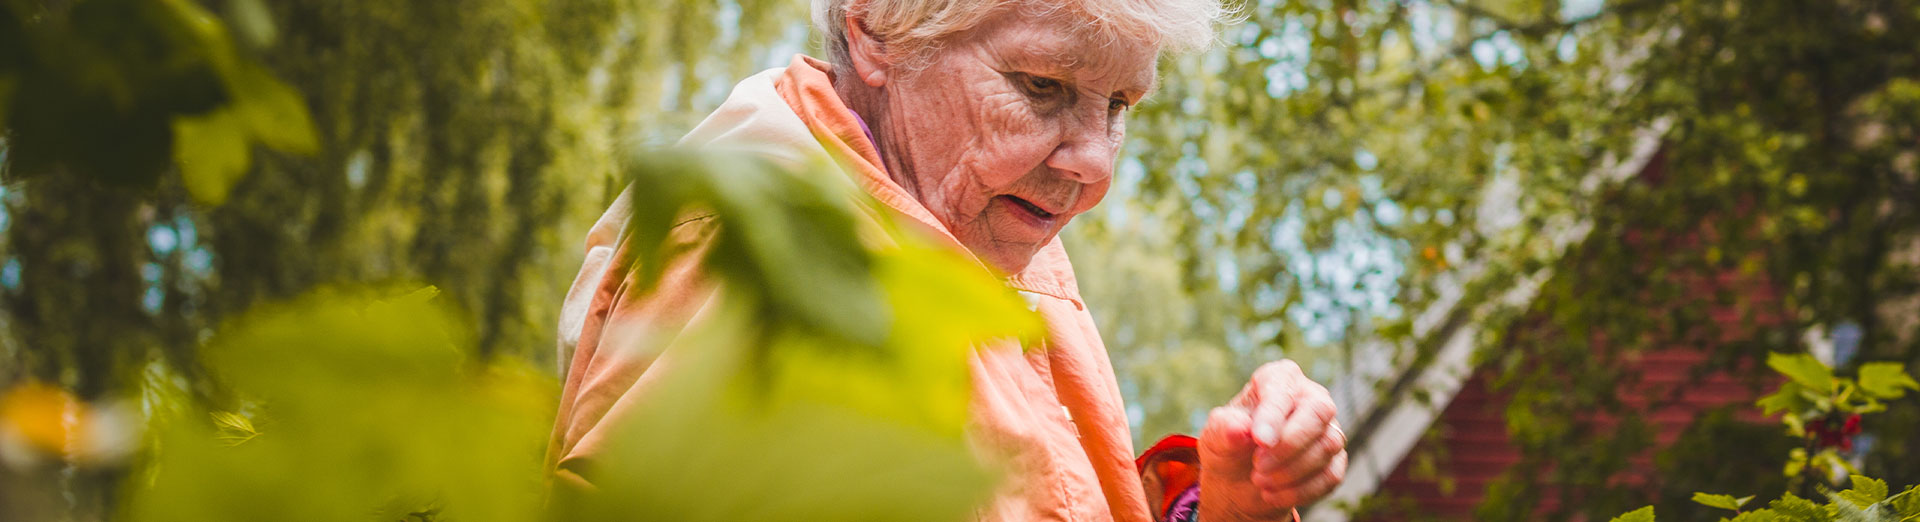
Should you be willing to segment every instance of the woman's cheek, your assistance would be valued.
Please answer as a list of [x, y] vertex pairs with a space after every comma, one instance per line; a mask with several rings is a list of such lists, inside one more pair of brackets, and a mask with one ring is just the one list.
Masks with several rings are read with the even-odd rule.
[[959, 165], [962, 176], [957, 176], [964, 185], [964, 192], [986, 192], [988, 197], [1004, 191], [1037, 169], [1043, 162], [1048, 150], [1043, 141], [1031, 135], [1014, 134], [1002, 131], [990, 134], [983, 134], [982, 139], [972, 142], [963, 153]]
[[1079, 198], [1075, 203], [1073, 214], [1077, 215], [1089, 211], [1102, 201], [1111, 184], [1109, 179], [1085, 186], [1081, 192]]
[[986, 184], [1003, 188], [1036, 169], [1052, 148], [1054, 129], [1029, 97], [1016, 93], [997, 95], [982, 104], [985, 112], [979, 120], [982, 124], [976, 131], [978, 136], [987, 137], [988, 150], [980, 151], [991, 158], [982, 165], [993, 179]]
[[984, 218], [984, 212], [993, 194], [991, 189], [980, 182], [976, 176], [969, 174], [954, 177], [946, 191], [946, 207], [958, 220], [971, 221]]

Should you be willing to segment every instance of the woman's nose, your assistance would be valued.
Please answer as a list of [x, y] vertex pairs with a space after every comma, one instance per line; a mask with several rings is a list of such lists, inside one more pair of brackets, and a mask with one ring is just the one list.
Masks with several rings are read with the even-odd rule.
[[1046, 162], [1048, 166], [1081, 183], [1091, 184], [1105, 181], [1111, 177], [1117, 155], [1122, 133], [1116, 126], [1120, 124], [1119, 118], [1109, 113], [1103, 100], [1097, 112], [1089, 110], [1077, 111], [1070, 121], [1064, 123], [1060, 141]]

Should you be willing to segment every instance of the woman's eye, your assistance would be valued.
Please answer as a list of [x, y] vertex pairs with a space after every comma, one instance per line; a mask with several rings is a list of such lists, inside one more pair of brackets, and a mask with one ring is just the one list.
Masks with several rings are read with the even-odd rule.
[[1026, 81], [1027, 87], [1030, 91], [1038, 94], [1051, 93], [1057, 90], [1061, 87], [1061, 83], [1057, 80], [1035, 76], [1027, 76]]
[[1112, 98], [1109, 102], [1109, 111], [1116, 112], [1124, 111], [1129, 106], [1126, 100], [1119, 98]]

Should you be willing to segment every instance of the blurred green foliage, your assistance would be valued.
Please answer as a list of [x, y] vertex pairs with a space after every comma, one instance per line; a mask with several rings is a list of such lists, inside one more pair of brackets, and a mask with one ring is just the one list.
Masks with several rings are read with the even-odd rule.
[[994, 467], [983, 467], [964, 437], [969, 385], [967, 358], [978, 341], [1037, 334], [1038, 319], [976, 266], [946, 251], [910, 247], [879, 253], [874, 274], [894, 318], [886, 342], [865, 351], [847, 349], [844, 335], [826, 336], [759, 320], [757, 296], [736, 283], [723, 292], [728, 312], [658, 349], [675, 351], [674, 372], [662, 376], [648, 393], [671, 399], [640, 402], [617, 432], [623, 442], [592, 463], [597, 493], [562, 501], [562, 520], [616, 520], [638, 513], [676, 520], [969, 520], [994, 487]]
[[[1190, 429], [1260, 363], [1285, 354], [1324, 380], [1366, 366], [1372, 340], [1398, 347], [1390, 367], [1417, 366], [1430, 348], [1415, 318], [1436, 305], [1481, 303], [1531, 276], [1552, 276], [1533, 303], [1487, 315], [1486, 356], [1518, 401], [1509, 413], [1526, 459], [1486, 512], [1524, 518], [1546, 489], [1609, 501], [1565, 506], [1597, 517], [1618, 512], [1645, 495], [1607, 482], [1645, 444], [1582, 427], [1576, 411], [1634, 417], [1615, 400], [1621, 358], [1687, 331], [1718, 368], [1759, 376], [1764, 353], [1799, 350], [1804, 330], [1858, 325], [1860, 359], [1920, 364], [1915, 214], [1920, 106], [1920, 11], [1906, 1], [1854, 0], [1828, 2], [1484, 0], [1399, 1], [1290, 0], [1238, 3], [1249, 22], [1226, 29], [1221, 50], [1165, 61], [1162, 91], [1130, 117], [1128, 148], [1107, 203], [1065, 231], [1143, 438]], [[0, 255], [0, 383], [34, 378], [72, 389], [89, 402], [154, 388], [210, 399], [221, 394], [199, 366], [202, 343], [256, 303], [286, 300], [326, 285], [428, 281], [445, 291], [456, 330], [474, 332], [468, 350], [547, 364], [559, 298], [578, 265], [577, 239], [624, 181], [616, 167], [631, 135], [654, 145], [674, 139], [754, 67], [783, 62], [767, 49], [801, 50], [805, 3], [767, 0], [354, 2], [229, 0], [10, 0], [0, 4], [0, 168], [5, 235]], [[1864, 471], [1902, 483], [1920, 482], [1920, 409], [1909, 402], [1886, 411]], [[1774, 296], [1790, 310], [1781, 325], [1731, 325], [1760, 333], [1742, 342], [1713, 342], [1709, 305], [1751, 310]], [[1660, 179], [1620, 184], [1601, 176], [1647, 130], [1664, 149]], [[1770, 297], [1731, 289], [1699, 297], [1672, 276], [1727, 272], [1765, 279]], [[870, 341], [876, 335], [775, 295], [808, 324]], [[1545, 319], [1546, 341], [1517, 342], [1502, 325], [1526, 312]], [[739, 243], [742, 253], [792, 253], [770, 236]], [[1671, 243], [1627, 243], [1626, 235], [1644, 231], [1674, 231]], [[76, 505], [106, 505], [104, 490], [75, 486]], [[1589, 239], [1562, 250], [1553, 237], [1585, 226]]]
[[28, 0], [10, 0], [0, 15], [0, 27], [9, 33], [0, 42], [0, 102], [0, 117], [9, 128], [10, 174], [29, 177], [58, 171], [116, 184], [152, 188], [170, 160], [180, 160], [186, 185], [196, 199], [218, 203], [244, 168], [253, 142], [292, 152], [312, 152], [315, 140], [300, 96], [242, 54], [219, 19], [192, 1], [97, 0], [48, 9]]
[[477, 348], [552, 365], [553, 317], [580, 258], [577, 241], [619, 188], [618, 151], [675, 138], [718, 101], [712, 92], [759, 67], [774, 43], [798, 51], [805, 6], [789, 2], [591, 0], [421, 3], [103, 0], [49, 2], [10, 0], [0, 7], [0, 110], [7, 120], [0, 171], [5, 177], [4, 305], [4, 380], [32, 377], [69, 386], [91, 399], [129, 390], [152, 355], [198, 382], [192, 352], [213, 327], [259, 301], [289, 299], [321, 285], [430, 281], [447, 293], [460, 321], [477, 331]]
[[[323, 290], [288, 302], [264, 304], [221, 326], [196, 354], [208, 373], [209, 394], [189, 394], [175, 375], [161, 373], [144, 385], [140, 402], [149, 413], [143, 450], [123, 482], [116, 518], [131, 520], [627, 520], [637, 517], [685, 520], [967, 520], [995, 486], [995, 463], [980, 461], [965, 438], [972, 350], [989, 339], [1038, 337], [1040, 320], [983, 268], [956, 253], [866, 217], [858, 190], [826, 168], [794, 173], [754, 159], [662, 153], [627, 165], [637, 181], [678, 188], [642, 197], [664, 209], [702, 209], [723, 231], [705, 265], [721, 281], [717, 309], [679, 337], [615, 349], [672, 351], [672, 369], [652, 381], [655, 400], [637, 403], [594, 464], [594, 490], [561, 489], [550, 499], [542, 454], [553, 413], [555, 382], [520, 358], [478, 358], [472, 333], [431, 287], [411, 291]], [[753, 226], [770, 217], [810, 225], [809, 236], [841, 239], [806, 243], [756, 241]], [[823, 284], [873, 290], [841, 297], [874, 301], [824, 309], [779, 292], [818, 292]], [[636, 237], [657, 237], [676, 224], [672, 213], [638, 215], [627, 226]], [[785, 198], [718, 189], [721, 184], [787, 188]], [[860, 261], [772, 267], [755, 257]], [[0, 407], [0, 428], [18, 428], [18, 415]], [[57, 416], [25, 419], [31, 428], [65, 424]], [[644, 262], [630, 268], [645, 278], [662, 264]]]
[[409, 520], [429, 513], [433, 519], [520, 521], [536, 519], [544, 497], [542, 454], [557, 389], [551, 377], [518, 360], [476, 361], [469, 356], [472, 340], [430, 288], [380, 300], [341, 291], [325, 291], [287, 303], [263, 305], [226, 327], [210, 341], [202, 354], [230, 409], [213, 411], [193, 403], [169, 404], [168, 415], [154, 419], [150, 463], [129, 478], [125, 520], [189, 520]]
[[[665, 265], [658, 256], [671, 228], [693, 215], [720, 217], [721, 229], [706, 262], [717, 274], [763, 299], [756, 322], [779, 326], [790, 325], [806, 333], [826, 336], [854, 346], [874, 346], [886, 339], [889, 314], [868, 274], [876, 268], [861, 244], [854, 205], [858, 190], [847, 178], [783, 175], [767, 159], [740, 155], [693, 155], [663, 151], [639, 151], [628, 162], [641, 166], [632, 186], [645, 188], [628, 192], [634, 214], [626, 230], [633, 235], [633, 248], [646, 254], [637, 263], [645, 268]], [[639, 288], [651, 289], [657, 275], [646, 271]], [[816, 165], [814, 170], [830, 172], [831, 165]], [[684, 204], [690, 201], [703, 205], [690, 210]]]

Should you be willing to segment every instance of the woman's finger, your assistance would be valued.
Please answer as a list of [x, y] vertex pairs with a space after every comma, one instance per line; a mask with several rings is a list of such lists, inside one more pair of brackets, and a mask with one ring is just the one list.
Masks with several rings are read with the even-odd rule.
[[1280, 458], [1285, 461], [1292, 455], [1301, 453], [1324, 434], [1337, 416], [1337, 410], [1328, 391], [1316, 384], [1304, 382], [1288, 400], [1294, 404], [1288, 416], [1276, 428], [1276, 438], [1267, 446], [1277, 451]]
[[1256, 458], [1256, 473], [1272, 475], [1280, 484], [1288, 484], [1299, 478], [1324, 469], [1338, 453], [1344, 451], [1346, 442], [1345, 435], [1336, 422], [1328, 425], [1325, 431], [1302, 451], [1290, 456], [1281, 454], [1264, 448]]
[[1296, 507], [1310, 503], [1323, 497], [1329, 493], [1343, 481], [1347, 463], [1347, 455], [1344, 451], [1335, 455], [1330, 464], [1319, 472], [1292, 484], [1275, 490], [1262, 489], [1261, 493], [1262, 499], [1276, 506]]
[[1251, 419], [1247, 409], [1234, 406], [1213, 408], [1201, 433], [1199, 450], [1202, 461], [1202, 469], [1219, 472], [1228, 475], [1240, 475], [1251, 472], [1254, 449], [1257, 447], [1251, 435]]
[[1253, 435], [1263, 446], [1270, 446], [1279, 442], [1281, 425], [1293, 412], [1300, 384], [1305, 378], [1297, 363], [1290, 360], [1283, 360], [1265, 364], [1256, 370], [1250, 383], [1253, 400]]

